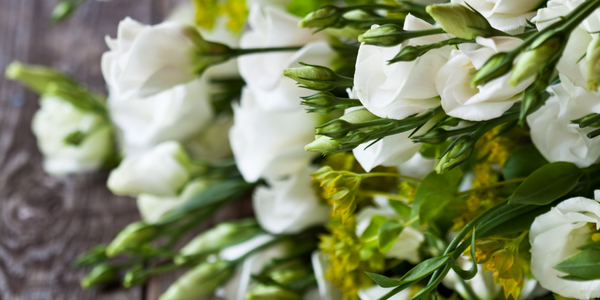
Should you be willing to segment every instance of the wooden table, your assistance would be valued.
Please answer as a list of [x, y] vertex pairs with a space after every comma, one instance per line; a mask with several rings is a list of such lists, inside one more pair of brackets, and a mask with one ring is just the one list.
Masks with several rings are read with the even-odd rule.
[[[42, 159], [30, 128], [31, 119], [38, 106], [36, 95], [24, 89], [20, 84], [7, 81], [0, 75], [0, 300], [19, 299], [72, 299], [76, 300], [95, 299], [120, 300], [157, 299], [177, 276], [175, 274], [152, 278], [146, 286], [124, 289], [82, 291], [78, 281], [90, 269], [75, 269], [70, 265], [74, 257], [96, 244], [109, 242], [119, 230], [139, 218], [134, 199], [114, 196], [105, 187], [107, 172], [58, 178], [49, 177], [42, 169]], [[106, 92], [100, 66], [101, 54], [108, 49], [104, 42], [104, 35], [116, 36], [118, 22], [128, 16], [144, 23], [159, 23], [179, 1], [175, 0], [114, 0], [110, 2], [88, 1], [68, 20], [54, 27], [48, 25], [47, 19], [58, 0], [0, 0], [0, 68], [2, 72], [11, 61], [16, 60], [26, 63], [47, 65], [66, 71], [95, 91]], [[210, 221], [247, 216], [251, 208], [247, 201], [231, 205]]]

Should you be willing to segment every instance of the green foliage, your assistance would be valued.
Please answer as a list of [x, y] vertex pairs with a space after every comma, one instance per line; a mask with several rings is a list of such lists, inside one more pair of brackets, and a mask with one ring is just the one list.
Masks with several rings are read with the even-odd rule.
[[379, 229], [378, 234], [378, 246], [381, 252], [384, 253], [390, 250], [393, 245], [397, 240], [404, 227], [400, 222], [393, 220], [389, 220], [382, 224]]
[[555, 162], [543, 166], [532, 173], [527, 178], [514, 192], [510, 199], [510, 204], [522, 204], [545, 205], [549, 204], [570, 192], [576, 187], [584, 172], [572, 163], [564, 162]]
[[540, 153], [534, 145], [531, 144], [520, 149], [509, 157], [502, 168], [502, 171], [505, 179], [508, 180], [527, 177], [536, 170], [549, 163]]
[[554, 267], [556, 269], [570, 275], [565, 279], [576, 280], [593, 280], [600, 279], [600, 249], [588, 248], [569, 257]]
[[413, 209], [411, 217], [419, 216], [419, 224], [425, 224], [442, 212], [445, 206], [453, 200], [459, 184], [462, 177], [462, 172], [458, 167], [442, 174], [438, 174], [434, 171], [424, 178], [424, 183], [420, 184], [417, 190], [413, 204]]
[[325, 5], [331, 4], [334, 2], [331, 0], [294, 0], [289, 3], [287, 8], [288, 12], [292, 14], [301, 18], [305, 17], [309, 13]]

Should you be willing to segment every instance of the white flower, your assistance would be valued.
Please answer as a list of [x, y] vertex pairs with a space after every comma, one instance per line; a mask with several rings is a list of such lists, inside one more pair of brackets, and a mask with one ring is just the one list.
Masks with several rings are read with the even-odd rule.
[[[37, 138], [37, 144], [44, 157], [44, 170], [50, 174], [59, 176], [71, 173], [77, 173], [93, 171], [99, 169], [107, 158], [112, 152], [112, 133], [110, 124], [100, 116], [94, 113], [81, 110], [66, 101], [54, 96], [43, 96], [40, 101], [40, 108], [33, 117], [32, 124], [32, 129]], [[70, 145], [64, 140], [71, 134], [78, 132], [84, 133], [85, 137], [79, 145]]]
[[207, 188], [209, 182], [200, 179], [196, 179], [189, 182], [183, 189], [180, 195], [171, 197], [163, 197], [150, 194], [139, 194], [137, 198], [137, 205], [143, 220], [149, 223], [157, 223], [162, 217], [166, 213], [186, 202]]
[[205, 128], [185, 145], [192, 157], [197, 157], [209, 161], [215, 161], [233, 156], [229, 141], [228, 134], [233, 124], [233, 116], [222, 114], [216, 118]]
[[[383, 254], [385, 258], [393, 258], [405, 260], [413, 264], [418, 264], [420, 261], [419, 248], [424, 240], [423, 234], [410, 226], [406, 226], [402, 231], [393, 245], [390, 250]], [[399, 215], [387, 204], [387, 199], [383, 198], [375, 199], [379, 207], [367, 207], [358, 212], [356, 216], [356, 235], [360, 237], [369, 225], [373, 217], [378, 215], [383, 216], [389, 219], [399, 219]]]
[[342, 292], [329, 281], [324, 277], [330, 267], [330, 261], [327, 254], [317, 250], [312, 253], [311, 259], [312, 265], [317, 283], [318, 287], [319, 295], [321, 300], [342, 300]]
[[520, 1], [510, 0], [474, 0], [470, 1], [460, 0], [451, 0], [451, 3], [457, 3], [466, 5], [467, 3], [484, 16], [494, 28], [504, 31], [508, 31], [512, 33], [521, 33], [527, 24], [527, 20], [531, 20], [536, 15], [535, 11], [542, 1], [538, 0], [524, 0]]
[[[383, 288], [375, 285], [368, 288], [364, 288], [358, 291], [358, 295], [361, 300], [376, 300], [383, 296], [395, 288]], [[407, 288], [387, 299], [390, 300], [406, 300], [411, 298], [412, 288]]]
[[197, 51], [197, 47], [187, 35], [194, 28], [174, 22], [165, 22], [152, 26], [142, 24], [128, 17], [119, 23], [117, 39], [106, 38], [106, 42], [110, 50], [102, 56], [102, 70], [104, 77], [112, 92], [120, 99], [143, 98], [160, 92], [180, 84], [188, 82], [197, 77], [197, 67], [195, 51]]
[[[562, 202], [548, 212], [539, 216], [534, 220], [529, 233], [531, 248], [531, 271], [542, 287], [562, 296], [580, 299], [586, 299], [600, 297], [600, 280], [578, 281], [567, 280], [560, 278], [566, 274], [553, 268], [568, 257], [578, 252], [577, 248], [587, 243], [592, 233], [590, 223], [594, 224], [596, 228], [600, 228], [600, 203], [596, 200], [579, 197], [574, 197]], [[599, 194], [596, 190], [596, 199], [598, 199]]]
[[230, 131], [230, 142], [237, 165], [245, 180], [249, 182], [254, 182], [263, 176], [279, 176], [293, 173], [307, 166], [316, 154], [304, 151], [304, 146], [314, 140], [314, 128], [318, 123], [318, 116], [307, 114], [299, 105], [297, 110], [289, 111], [265, 111], [258, 104], [255, 96], [250, 89], [244, 87], [239, 105], [234, 106], [234, 124]]
[[188, 155], [180, 144], [172, 141], [168, 141], [158, 145], [148, 151], [126, 157], [117, 168], [112, 171], [108, 179], [108, 188], [114, 193], [118, 195], [136, 195], [144, 193], [159, 196], [175, 196], [188, 181], [191, 175], [191, 165]]
[[320, 202], [312, 183], [311, 174], [317, 169], [309, 167], [282, 178], [267, 178], [268, 187], [260, 186], [255, 190], [253, 197], [253, 205], [255, 214], [258, 221], [262, 228], [273, 234], [291, 234], [300, 232], [308, 227], [324, 224], [329, 219], [330, 213], [330, 206]]
[[521, 94], [529, 84], [533, 82], [533, 78], [528, 79], [513, 87], [508, 84], [510, 73], [504, 75], [476, 88], [471, 88], [470, 84], [476, 70], [482, 67], [489, 57], [499, 52], [512, 50], [523, 41], [512, 37], [499, 37], [487, 38], [477, 37], [476, 41], [481, 47], [472, 51], [454, 50], [449, 61], [440, 69], [436, 77], [436, 87], [441, 97], [443, 110], [450, 116], [472, 121], [481, 121], [499, 117], [515, 103], [521, 99]]
[[[592, 41], [592, 33], [596, 33], [600, 31], [600, 13], [597, 9], [577, 27], [574, 29], [569, 37], [565, 50], [557, 66], [558, 71], [567, 77], [575, 86], [586, 87], [587, 83], [586, 66], [586, 60], [585, 56], [588, 44]], [[575, 8], [585, 2], [581, 0], [552, 0], [547, 2], [547, 7], [539, 10], [536, 19], [536, 24], [539, 31], [560, 20], [560, 17], [569, 13]]]
[[540, 109], [527, 117], [527, 122], [531, 129], [531, 137], [534, 144], [544, 157], [551, 162], [560, 161], [572, 162], [580, 167], [586, 167], [596, 162], [600, 156], [600, 139], [590, 139], [585, 135], [597, 128], [579, 128], [578, 124], [571, 124], [572, 120], [578, 119], [593, 112], [600, 113], [600, 97], [595, 93], [588, 92], [583, 88], [573, 85], [565, 76], [561, 75], [561, 83], [550, 88], [552, 95]]
[[[284, 245], [279, 244], [253, 254], [246, 258], [236, 271], [236, 272], [228, 282], [216, 291], [216, 295], [227, 300], [244, 300], [252, 279], [250, 275], [260, 273], [266, 264], [267, 264], [273, 259], [285, 256], [287, 252]], [[219, 255], [222, 259], [232, 260], [238, 258], [252, 250], [271, 241], [275, 238], [270, 235], [259, 235], [243, 243], [223, 249]]]
[[186, 84], [179, 85], [149, 97], [141, 99], [119, 99], [116, 94], [112, 94], [108, 102], [108, 108], [112, 120], [121, 133], [123, 153], [130, 154], [147, 150], [157, 144], [171, 140], [183, 142], [188, 140], [210, 125], [213, 119], [214, 112], [210, 102], [210, 87], [206, 75], [201, 78]]
[[299, 51], [284, 51], [247, 55], [242, 56], [238, 58], [239, 70], [247, 85], [257, 97], [257, 102], [263, 109], [278, 110], [297, 109], [300, 101], [299, 97], [314, 94], [314, 91], [298, 88], [293, 80], [282, 76], [282, 72], [286, 69], [300, 66], [298, 62], [328, 66], [334, 56], [334, 52], [329, 46], [326, 41], [327, 36], [322, 33], [314, 34], [312, 30], [297, 28], [299, 19], [277, 8], [270, 6], [253, 5], [250, 10], [248, 21], [251, 30], [243, 34], [240, 42], [241, 48], [261, 48], [280, 47], [303, 46]]
[[[388, 64], [388, 60], [392, 59], [403, 47], [433, 43], [447, 39], [448, 35], [435, 35], [411, 39], [401, 45], [393, 47], [381, 47], [362, 44], [359, 49], [354, 80], [354, 91], [363, 105], [372, 113], [382, 118], [403, 119], [410, 115], [415, 114], [439, 105], [438, 93], [435, 87], [435, 77], [439, 69], [447, 62], [452, 48], [448, 47], [432, 50], [413, 61]], [[408, 14], [404, 26], [404, 30], [427, 30], [435, 27], [420, 19]]]

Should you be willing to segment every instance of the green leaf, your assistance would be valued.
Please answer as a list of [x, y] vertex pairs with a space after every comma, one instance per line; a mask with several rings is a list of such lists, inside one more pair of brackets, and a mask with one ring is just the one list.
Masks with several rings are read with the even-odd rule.
[[398, 237], [404, 228], [402, 224], [395, 220], [385, 221], [379, 228], [378, 237], [378, 246], [381, 252], [385, 253], [390, 250], [393, 245], [398, 239]]
[[595, 249], [600, 250], [600, 241], [596, 242], [595, 242], [581, 246], [577, 248], [578, 250]]
[[540, 153], [533, 144], [531, 144], [520, 149], [508, 158], [503, 167], [502, 172], [506, 180], [508, 180], [527, 177], [536, 170], [549, 163]]
[[[377, 242], [375, 238], [378, 236], [379, 230], [379, 229], [383, 223], [384, 224], [387, 220], [387, 218], [381, 215], [377, 215], [373, 216], [369, 225], [362, 234], [361, 236], [361, 240], [365, 241], [370, 246], [377, 246]], [[373, 241], [368, 241], [371, 240]]]
[[367, 272], [365, 272], [375, 283], [381, 287], [386, 288], [394, 287], [398, 286], [402, 284], [403, 283], [398, 280], [394, 279], [392, 279], [383, 275]]
[[580, 179], [585, 173], [572, 163], [564, 162], [555, 162], [550, 164], [545, 165], [532, 173], [521, 185], [519, 185], [511, 197], [508, 203], [515, 204], [522, 204], [545, 205], [550, 203], [565, 195], [575, 188]]
[[462, 178], [462, 171], [458, 167], [442, 174], [438, 174], [434, 172], [431, 173], [424, 178], [424, 183], [420, 184], [416, 192], [413, 204], [413, 210], [411, 214], [411, 218], [419, 217], [419, 224], [424, 224], [439, 214], [447, 204], [455, 198], [455, 193]]
[[596, 249], [586, 249], [569, 257], [554, 267], [557, 270], [568, 274], [573, 277], [591, 280], [600, 279], [600, 250]]
[[400, 280], [403, 282], [409, 282], [416, 281], [420, 280], [424, 278], [446, 264], [450, 260], [450, 256], [439, 256], [441, 257], [436, 257], [428, 259], [420, 263], [404, 275]]
[[471, 236], [471, 246], [470, 250], [472, 265], [470, 270], [464, 270], [459, 266], [456, 264], [452, 266], [452, 268], [457, 274], [459, 276], [464, 280], [469, 280], [473, 278], [477, 274], [478, 270], [476, 256], [475, 252], [476, 246], [475, 247], [476, 233], [476, 228], [473, 228], [473, 232]]
[[426, 158], [434, 159], [439, 157], [451, 143], [451, 141], [445, 141], [444, 143], [440, 144], [431, 144], [423, 143], [419, 151], [422, 156]]
[[411, 207], [408, 205], [400, 201], [392, 200], [388, 200], [388, 204], [394, 209], [397, 214], [401, 216], [406, 218], [410, 218], [411, 211]]
[[[536, 206], [529, 205], [525, 206], [520, 206], [516, 210], [503, 216], [505, 217], [501, 223], [497, 223], [494, 227], [485, 232], [485, 236], [504, 235], [504, 234], [519, 233], [530, 229], [535, 218], [540, 215], [547, 212], [551, 209], [551, 205], [541, 206]], [[490, 223], [485, 221], [485, 227], [489, 228]], [[497, 221], [502, 220], [502, 219], [493, 218]], [[518, 206], [516, 205], [508, 205], [508, 207], [513, 206]], [[518, 209], [522, 207], [524, 209]]]

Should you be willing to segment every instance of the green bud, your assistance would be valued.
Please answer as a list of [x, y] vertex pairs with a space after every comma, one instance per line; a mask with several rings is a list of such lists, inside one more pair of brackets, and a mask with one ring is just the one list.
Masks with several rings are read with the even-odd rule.
[[376, 28], [370, 29], [358, 38], [359, 42], [363, 42], [367, 44], [386, 47], [396, 46], [412, 38], [444, 33], [442, 29], [438, 28], [425, 30], [405, 31], [400, 26], [393, 24], [386, 24]]
[[147, 280], [149, 276], [145, 271], [142, 265], [136, 265], [127, 272], [124, 277], [123, 282], [123, 286], [127, 288], [137, 285], [141, 285], [145, 283]]
[[340, 142], [339, 140], [336, 140], [326, 136], [321, 136], [317, 138], [312, 142], [305, 146], [305, 151], [313, 152], [326, 153], [328, 152], [337, 150], [339, 148]]
[[397, 55], [388, 62], [389, 64], [402, 61], [412, 61], [416, 59], [425, 53], [427, 51], [423, 51], [422, 47], [417, 47], [409, 45], [403, 47]]
[[64, 142], [67, 144], [77, 146], [81, 144], [85, 138], [86, 137], [85, 133], [82, 132], [78, 130], [69, 134], [64, 138]]
[[340, 119], [348, 122], [354, 124], [372, 120], [380, 118], [370, 112], [365, 108], [361, 108], [361, 109], [354, 110], [346, 114], [339, 118]]
[[175, 258], [175, 264], [181, 264], [186, 263], [190, 256], [201, 254], [206, 254], [217, 251], [228, 246], [240, 243], [253, 237], [261, 231], [256, 221], [254, 220], [245, 220], [238, 222], [227, 222], [221, 223], [211, 229], [204, 232], [193, 239], [180, 250], [180, 256]]
[[328, 136], [332, 138], [342, 138], [346, 136], [350, 131], [354, 129], [354, 126], [350, 123], [346, 121], [339, 119], [334, 119], [320, 126], [316, 127], [316, 135], [324, 135]]
[[292, 68], [284, 70], [283, 75], [296, 81], [304, 87], [309, 89], [321, 91], [329, 91], [338, 86], [353, 86], [353, 79], [351, 78], [340, 76], [330, 69], [326, 67], [301, 63], [304, 67]]
[[172, 284], [164, 294], [160, 296], [159, 300], [192, 300], [210, 295], [214, 290], [225, 282], [233, 273], [233, 269], [229, 262], [225, 261], [217, 261], [215, 262], [205, 262], [195, 267], [180, 277], [176, 282]]
[[476, 73], [471, 82], [471, 87], [475, 88], [503, 75], [509, 72], [512, 68], [512, 62], [516, 56], [514, 53], [500, 52], [490, 57], [480, 69]]
[[297, 263], [290, 266], [288, 265], [280, 269], [275, 270], [269, 273], [269, 277], [274, 281], [281, 285], [287, 285], [294, 281], [305, 277], [310, 274], [310, 270], [305, 266], [300, 263]]
[[84, 266], [97, 264], [106, 260], [107, 260], [106, 251], [106, 245], [98, 245], [91, 249], [87, 252], [77, 257], [74, 263], [77, 266]]
[[479, 36], [487, 37], [497, 35], [503, 35], [502, 33], [492, 27], [484, 16], [464, 5], [452, 3], [453, 4], [436, 4], [427, 6], [426, 11], [444, 30], [446, 32], [450, 33], [459, 38], [472, 40]]
[[535, 75], [550, 62], [551, 62], [558, 52], [564, 42], [563, 38], [559, 35], [554, 35], [544, 40], [541, 44], [527, 51], [519, 58], [514, 67], [509, 80], [510, 86], [515, 86], [524, 80]]
[[89, 274], [82, 279], [80, 283], [82, 288], [85, 289], [98, 285], [108, 283], [114, 281], [117, 277], [119, 272], [119, 268], [112, 266], [108, 264], [100, 264], [95, 267]]
[[302, 97], [303, 101], [300, 103], [303, 105], [310, 106], [307, 109], [308, 112], [314, 112], [322, 114], [328, 114], [336, 110], [342, 110], [346, 109], [350, 107], [358, 106], [362, 105], [360, 100], [354, 99], [339, 98], [328, 92], [319, 92], [319, 93], [306, 97]]
[[266, 285], [260, 284], [253, 289], [245, 295], [245, 299], [250, 300], [271, 300], [275, 299], [280, 300], [300, 300], [303, 298], [294, 292], [275, 285]]
[[17, 61], [14, 61], [6, 68], [5, 75], [8, 79], [19, 81], [27, 87], [39, 94], [45, 94], [49, 92], [50, 85], [55, 84], [63, 84], [71, 86], [79, 86], [72, 79], [61, 73], [51, 68], [41, 66], [29, 65], [25, 65]]
[[318, 28], [337, 27], [341, 27], [339, 23], [341, 20], [341, 14], [338, 10], [338, 8], [332, 5], [327, 5], [313, 11], [304, 17], [304, 19], [299, 22], [298, 26], [301, 28]]
[[440, 159], [435, 169], [438, 174], [441, 174], [452, 169], [465, 161], [472, 155], [473, 151], [473, 143], [469, 136], [461, 136], [454, 141], [449, 147]]
[[431, 130], [425, 134], [418, 136], [413, 137], [413, 140], [417, 141], [421, 143], [432, 144], [439, 144], [443, 143], [447, 140], [448, 136], [448, 132], [442, 128], [436, 128]]
[[121, 231], [109, 245], [106, 249], [106, 254], [109, 258], [125, 252], [130, 249], [135, 249], [140, 247], [154, 238], [157, 233], [157, 229], [154, 225], [141, 222], [135, 222], [130, 224]]
[[587, 50], [586, 56], [587, 78], [587, 89], [590, 91], [596, 91], [600, 85], [600, 35], [596, 35], [593, 40], [589, 44]]

